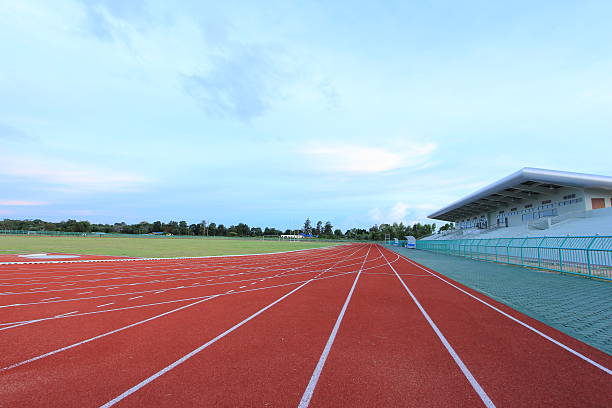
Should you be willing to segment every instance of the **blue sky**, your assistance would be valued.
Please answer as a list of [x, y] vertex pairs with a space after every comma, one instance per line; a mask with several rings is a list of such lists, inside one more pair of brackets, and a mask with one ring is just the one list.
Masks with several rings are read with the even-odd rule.
[[96, 222], [186, 219], [289, 228], [299, 227], [307, 216], [343, 228], [398, 221], [426, 221], [426, 214], [524, 166], [612, 175], [612, 29], [609, 24], [612, 2], [606, 1], [435, 1], [339, 2], [305, 1], [252, 2], [76, 1], [4, 1], [0, 10], [0, 218], [85, 219]]

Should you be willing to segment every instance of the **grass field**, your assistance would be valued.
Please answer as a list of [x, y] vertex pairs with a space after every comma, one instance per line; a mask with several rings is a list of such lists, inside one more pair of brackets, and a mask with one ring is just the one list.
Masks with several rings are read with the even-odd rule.
[[0, 236], [0, 254], [51, 253], [67, 253], [95, 255], [125, 256], [142, 257], [171, 257], [221, 255], [261, 253], [286, 251], [321, 247], [335, 245], [325, 242], [301, 242], [271, 241], [236, 239], [187, 239], [165, 238], [138, 238], [62, 237], [20, 236]]

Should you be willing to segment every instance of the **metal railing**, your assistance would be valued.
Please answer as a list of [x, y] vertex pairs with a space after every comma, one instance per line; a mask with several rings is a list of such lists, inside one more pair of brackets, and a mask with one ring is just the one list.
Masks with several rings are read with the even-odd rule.
[[580, 237], [541, 237], [519, 238], [473, 239], [445, 240], [424, 240], [417, 241], [417, 249], [439, 253], [460, 256], [472, 259], [487, 261], [560, 272], [608, 280], [612, 280], [612, 236], [584, 236]]

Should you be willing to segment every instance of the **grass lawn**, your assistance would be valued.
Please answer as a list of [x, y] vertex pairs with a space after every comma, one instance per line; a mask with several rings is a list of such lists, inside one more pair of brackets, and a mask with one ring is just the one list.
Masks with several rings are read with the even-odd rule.
[[242, 239], [211, 239], [144, 238], [92, 237], [52, 237], [30, 236], [0, 236], [0, 254], [53, 253], [68, 253], [81, 254], [144, 257], [170, 257], [220, 255], [261, 253], [286, 251], [330, 246], [336, 244], [325, 242], [303, 242], [269, 241]]

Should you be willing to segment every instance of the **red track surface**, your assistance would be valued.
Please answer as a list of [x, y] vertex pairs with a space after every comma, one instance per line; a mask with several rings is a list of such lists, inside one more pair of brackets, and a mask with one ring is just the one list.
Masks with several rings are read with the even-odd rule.
[[0, 406], [52, 406], [73, 407], [96, 406], [288, 406], [339, 407], [436, 406], [561, 407], [612, 406], [612, 357], [379, 246], [362, 244], [281, 254], [215, 258], [95, 263], [0, 265]]

